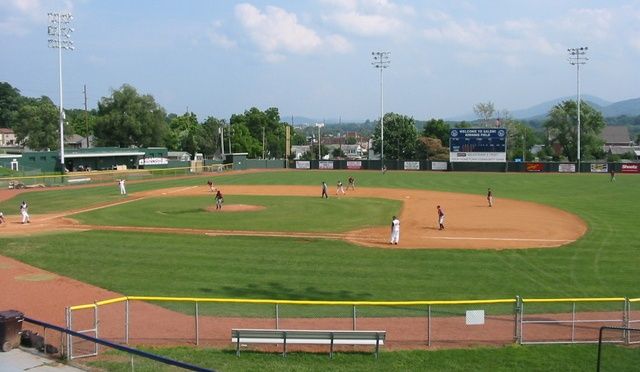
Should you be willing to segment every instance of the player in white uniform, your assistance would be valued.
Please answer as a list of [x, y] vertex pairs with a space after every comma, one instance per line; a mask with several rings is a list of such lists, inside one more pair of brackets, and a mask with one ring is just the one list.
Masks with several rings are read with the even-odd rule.
[[121, 196], [122, 195], [126, 195], [125, 180], [126, 179], [119, 179], [118, 182]]
[[345, 195], [345, 191], [342, 182], [340, 180], [337, 182], [337, 186], [336, 195], [340, 194]]
[[0, 212], [0, 224], [5, 223], [6, 223], [6, 220], [5, 220], [2, 212]]
[[400, 231], [400, 223], [399, 219], [395, 216], [393, 216], [391, 226], [391, 236], [390, 243], [393, 244], [397, 245], [399, 241]]
[[30, 223], [30, 217], [28, 213], [28, 206], [26, 202], [27, 201], [23, 201], [20, 206], [20, 212], [22, 216], [22, 224], [29, 223]]

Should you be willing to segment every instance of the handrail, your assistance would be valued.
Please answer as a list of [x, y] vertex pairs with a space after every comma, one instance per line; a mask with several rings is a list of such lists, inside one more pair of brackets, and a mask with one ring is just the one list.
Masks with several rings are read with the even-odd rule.
[[174, 366], [193, 371], [204, 372], [210, 372], [215, 370], [205, 368], [167, 358], [162, 356], [139, 350], [126, 346], [110, 342], [102, 339], [96, 338], [65, 328], [41, 321], [28, 317], [24, 317], [23, 320], [30, 323], [55, 330], [76, 337], [118, 350], [156, 361], [165, 364]]

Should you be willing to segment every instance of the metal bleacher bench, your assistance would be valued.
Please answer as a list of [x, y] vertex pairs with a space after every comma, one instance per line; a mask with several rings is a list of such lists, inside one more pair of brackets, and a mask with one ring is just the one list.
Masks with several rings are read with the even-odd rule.
[[274, 329], [232, 329], [232, 340], [236, 345], [236, 355], [240, 355], [240, 345], [260, 343], [265, 344], [283, 344], [283, 356], [286, 356], [287, 348], [287, 344], [301, 344], [330, 345], [330, 351], [329, 356], [333, 358], [334, 345], [370, 345], [375, 346], [375, 356], [378, 357], [379, 347], [383, 345], [387, 331], [361, 331], [339, 330], [296, 330]]

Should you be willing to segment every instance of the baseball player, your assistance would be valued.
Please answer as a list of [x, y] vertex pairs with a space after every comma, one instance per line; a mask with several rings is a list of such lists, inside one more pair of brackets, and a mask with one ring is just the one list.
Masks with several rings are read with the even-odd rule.
[[121, 196], [122, 195], [126, 195], [127, 194], [126, 192], [125, 183], [125, 179], [119, 179], [118, 182], [119, 187]]
[[440, 205], [437, 206], [438, 220], [439, 226], [439, 230], [444, 230], [445, 228], [444, 224], [445, 214], [443, 210]]
[[217, 192], [215, 196], [216, 206], [216, 210], [220, 210], [222, 209], [222, 205], [224, 201], [223, 196], [220, 190], [217, 190]]
[[322, 181], [322, 193], [321, 197], [324, 198], [328, 198], [327, 187], [327, 185], [325, 181]]
[[5, 220], [2, 212], [0, 212], [0, 224], [5, 223], [6, 223], [6, 220]]
[[355, 180], [351, 175], [348, 179], [348, 183], [347, 190], [352, 189], [354, 192], [355, 190]]
[[27, 201], [22, 201], [21, 205], [20, 206], [20, 212], [22, 216], [22, 224], [29, 223], [30, 223], [30, 217], [28, 213], [28, 206], [26, 202]]
[[400, 231], [400, 223], [399, 219], [395, 216], [393, 216], [391, 224], [391, 233], [390, 244], [394, 244], [397, 245], [399, 241]]
[[216, 188], [214, 186], [212, 181], [208, 179], [207, 184], [211, 192], [215, 192], [216, 190]]
[[487, 195], [487, 199], [489, 207], [492, 207], [493, 205], [493, 196], [492, 191], [489, 187], [488, 190]]
[[338, 179], [337, 186], [336, 195], [340, 194], [345, 195], [345, 191], [342, 182], [339, 180]]

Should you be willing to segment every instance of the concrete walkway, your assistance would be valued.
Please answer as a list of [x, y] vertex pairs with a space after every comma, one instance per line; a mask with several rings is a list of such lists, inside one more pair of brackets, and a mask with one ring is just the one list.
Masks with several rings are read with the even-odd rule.
[[0, 352], [0, 372], [15, 372], [22, 371], [45, 372], [79, 372], [83, 370], [60, 363], [55, 360], [46, 358], [28, 351], [17, 348], [7, 352]]

